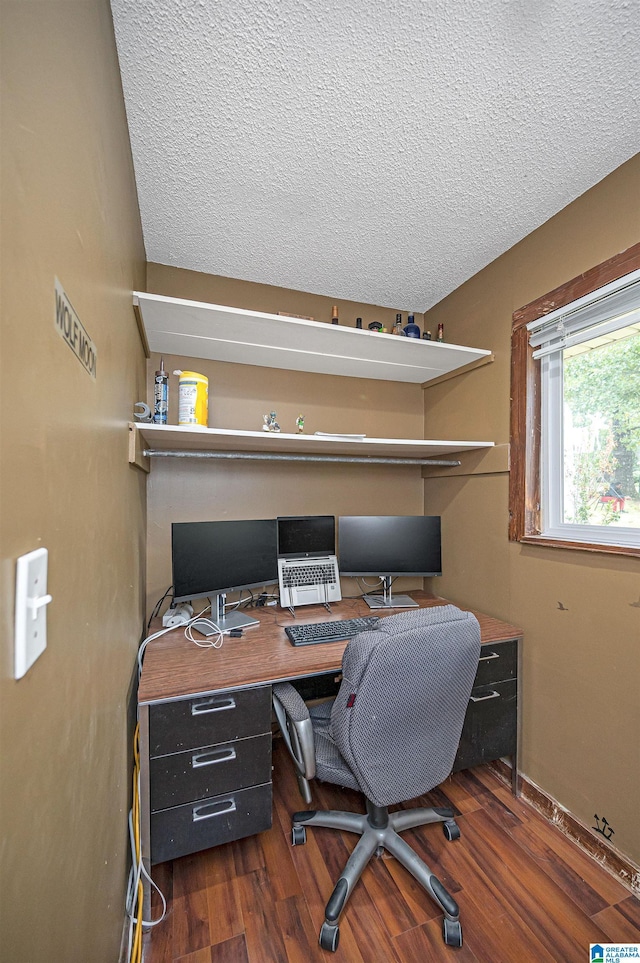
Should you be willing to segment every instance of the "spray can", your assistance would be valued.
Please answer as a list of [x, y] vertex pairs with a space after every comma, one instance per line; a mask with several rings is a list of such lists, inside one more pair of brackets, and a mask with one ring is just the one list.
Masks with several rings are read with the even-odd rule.
[[153, 424], [167, 424], [168, 410], [168, 375], [164, 367], [164, 361], [161, 357], [161, 362], [160, 369], [155, 372], [154, 381], [154, 405]]
[[175, 371], [179, 376], [178, 424], [190, 426], [208, 426], [208, 378], [202, 374], [191, 371]]

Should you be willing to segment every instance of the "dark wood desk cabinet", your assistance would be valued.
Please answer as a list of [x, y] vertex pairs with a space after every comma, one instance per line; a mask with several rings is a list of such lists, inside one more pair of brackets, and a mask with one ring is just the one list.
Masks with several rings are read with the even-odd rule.
[[518, 706], [517, 699], [519, 638], [511, 640], [484, 644], [466, 715], [458, 752], [454, 763], [453, 772], [469, 768], [507, 756], [512, 756], [512, 789], [517, 792]]
[[[294, 649], [287, 641], [283, 627], [292, 617], [281, 610], [257, 609], [260, 626], [246, 630], [242, 639], [225, 639], [222, 649], [200, 648], [185, 639], [179, 628], [148, 644], [139, 687], [142, 853], [147, 866], [266, 830], [271, 826], [271, 682], [286, 680], [311, 683], [330, 676], [332, 683], [341, 667], [344, 641]], [[476, 612], [481, 626], [483, 650], [453, 771], [485, 763], [507, 755], [512, 757], [512, 790], [517, 791], [519, 629]], [[331, 617], [322, 606], [305, 608], [303, 620], [309, 622], [365, 614], [366, 605], [358, 599], [335, 604]], [[416, 591], [413, 595], [421, 605], [443, 604], [444, 600]]]
[[272, 800], [271, 783], [271, 686], [263, 686], [154, 705], [149, 708], [149, 793], [151, 852], [153, 863], [161, 862], [268, 829], [271, 825]]

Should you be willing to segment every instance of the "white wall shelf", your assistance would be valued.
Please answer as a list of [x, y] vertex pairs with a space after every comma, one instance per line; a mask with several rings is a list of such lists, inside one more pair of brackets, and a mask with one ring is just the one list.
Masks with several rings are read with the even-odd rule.
[[129, 460], [140, 465], [141, 459], [148, 456], [205, 457], [209, 454], [213, 457], [257, 457], [293, 460], [365, 461], [371, 463], [378, 461], [411, 464], [443, 464], [456, 464], [449, 457], [461, 452], [495, 447], [494, 443], [486, 441], [459, 441], [357, 438], [335, 435], [325, 436], [212, 428], [194, 428], [186, 426], [158, 425], [137, 423], [129, 425], [131, 438]]
[[133, 298], [148, 351], [197, 358], [324, 374], [423, 384], [464, 368], [493, 360], [491, 351], [375, 333], [354, 328], [139, 292], [134, 292]]

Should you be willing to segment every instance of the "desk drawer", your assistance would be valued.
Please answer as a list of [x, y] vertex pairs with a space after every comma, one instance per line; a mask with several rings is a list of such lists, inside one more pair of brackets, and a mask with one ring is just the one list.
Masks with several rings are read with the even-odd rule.
[[514, 754], [517, 750], [517, 680], [513, 680], [474, 688], [471, 694], [458, 750], [452, 771], [455, 772]]
[[271, 731], [271, 686], [253, 688], [205, 696], [150, 706], [149, 714], [150, 750], [151, 757], [227, 742]]
[[265, 734], [205, 748], [151, 758], [150, 763], [150, 799], [152, 812], [177, 806], [195, 799], [200, 800], [234, 790], [267, 783], [271, 781], [271, 732]]
[[493, 643], [487, 643], [482, 646], [478, 668], [474, 682], [474, 687], [517, 678], [517, 665], [518, 641], [514, 639], [505, 642]]
[[271, 827], [272, 798], [271, 783], [226, 794], [161, 811], [151, 815], [151, 850], [153, 863], [159, 863], [264, 831]]

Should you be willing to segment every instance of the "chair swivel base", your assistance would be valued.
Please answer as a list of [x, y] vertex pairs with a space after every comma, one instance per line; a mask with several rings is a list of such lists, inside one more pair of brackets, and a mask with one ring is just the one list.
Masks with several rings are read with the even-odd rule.
[[462, 932], [457, 903], [427, 866], [398, 834], [404, 830], [441, 821], [447, 840], [459, 839], [460, 832], [451, 809], [426, 807], [389, 813], [387, 808], [376, 806], [367, 799], [367, 814], [332, 811], [307, 811], [294, 813], [292, 820], [292, 845], [300, 845], [306, 843], [306, 825], [356, 832], [360, 837], [325, 907], [325, 921], [321, 927], [319, 941], [322, 948], [334, 952], [339, 944], [339, 918], [353, 889], [372, 856], [386, 850], [397, 858], [429, 894], [443, 912], [443, 938], [446, 945], [462, 947]]

